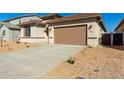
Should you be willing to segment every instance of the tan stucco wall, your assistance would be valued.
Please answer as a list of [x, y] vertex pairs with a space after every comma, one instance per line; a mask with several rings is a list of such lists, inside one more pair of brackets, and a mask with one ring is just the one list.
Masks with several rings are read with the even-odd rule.
[[24, 34], [23, 35], [25, 28], [22, 28], [21, 31], [21, 42], [29, 42], [36, 43], [40, 42], [49, 43], [47, 42], [53, 43], [53, 40], [51, 39], [54, 39], [50, 37], [53, 37], [53, 33], [52, 28], [49, 34], [49, 36], [50, 38], [48, 42], [48, 38], [46, 32], [44, 30], [46, 29], [44, 27], [40, 27], [32, 26], [31, 29], [31, 36], [26, 38], [26, 37], [23, 36]]
[[45, 28], [41, 27], [32, 26], [31, 29], [31, 37], [41, 37], [46, 38], [47, 36], [45, 32], [44, 33]]
[[97, 22], [95, 24], [95, 29], [94, 27], [95, 31], [95, 35], [97, 39], [96, 38], [96, 42], [95, 40], [97, 46], [101, 44], [102, 34], [106, 32], [101, 28]]
[[[100, 43], [99, 42], [99, 38], [101, 38], [101, 33], [104, 33], [103, 29], [102, 31], [100, 31], [101, 27], [99, 25], [96, 21], [97, 20], [93, 18], [93, 19], [84, 20], [80, 20], [71, 22], [67, 22], [61, 23], [53, 24], [54, 27], [70, 26], [77, 25], [87, 25], [87, 45], [90, 46], [95, 47], [99, 45]], [[89, 26], [92, 26], [91, 30], [90, 28], [89, 30]]]

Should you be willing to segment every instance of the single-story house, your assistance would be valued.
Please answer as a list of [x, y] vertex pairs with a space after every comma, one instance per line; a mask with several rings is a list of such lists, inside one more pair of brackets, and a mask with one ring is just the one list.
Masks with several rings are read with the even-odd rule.
[[5, 40], [3, 41], [8, 41], [8, 40], [12, 41], [18, 39], [20, 36], [20, 30], [21, 28], [19, 26], [15, 25], [5, 22], [1, 22], [0, 27], [0, 39]]
[[53, 14], [50, 14], [46, 16], [42, 16], [41, 19], [43, 20], [33, 20], [21, 23], [19, 26], [21, 26], [21, 42], [25, 42], [36, 43], [42, 43], [40, 42], [45, 43], [54, 43], [53, 39], [54, 35], [53, 31], [47, 31], [49, 26], [48, 25], [48, 24], [43, 23], [49, 21], [53, 19], [61, 18], [62, 16], [56, 13], [51, 13]]
[[20, 24], [21, 28], [21, 41], [24, 42], [38, 42], [38, 43], [42, 42], [46, 42], [60, 44], [64, 44], [79, 45], [83, 45], [94, 46], [94, 47], [99, 45], [100, 43], [101, 45], [101, 38], [102, 38], [101, 34], [106, 32], [106, 29], [104, 25], [103, 20], [100, 14], [96, 13], [81, 13], [79, 14], [75, 14], [71, 16], [61, 17], [60, 16], [55, 18], [49, 18], [49, 17], [43, 20], [34, 20], [26, 22]]

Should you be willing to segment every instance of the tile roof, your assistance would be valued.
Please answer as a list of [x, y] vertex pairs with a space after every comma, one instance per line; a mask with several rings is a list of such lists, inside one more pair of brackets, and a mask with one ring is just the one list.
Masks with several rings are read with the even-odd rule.
[[68, 16], [60, 18], [53, 19], [45, 22], [46, 24], [50, 24], [63, 22], [77, 20], [84, 19], [93, 18], [94, 17], [99, 18], [100, 22], [99, 21], [100, 26], [104, 29], [105, 32], [106, 30], [106, 29], [103, 23], [101, 15], [98, 13], [78, 13], [80, 14], [75, 14], [71, 16]]
[[51, 13], [45, 16], [41, 16], [41, 19], [45, 20], [49, 19], [60, 18], [64, 16], [62, 16], [57, 13]]
[[75, 14], [71, 16], [68, 16], [60, 18], [54, 19], [46, 22], [48, 23], [52, 23], [59, 22], [68, 21], [80, 19], [85, 19], [86, 18], [100, 16], [100, 14], [98, 13], [81, 13], [79, 14]]

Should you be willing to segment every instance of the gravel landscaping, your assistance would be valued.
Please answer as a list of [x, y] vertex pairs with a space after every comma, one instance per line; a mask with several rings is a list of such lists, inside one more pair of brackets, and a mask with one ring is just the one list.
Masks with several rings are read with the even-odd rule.
[[105, 47], [99, 46], [101, 47], [93, 48], [88, 48], [84, 51], [81, 51], [74, 56], [75, 62], [74, 64], [70, 64], [66, 61], [61, 64], [55, 68], [48, 72], [43, 76], [40, 78], [47, 79], [80, 79], [118, 79], [124, 78], [124, 46]]
[[27, 43], [21, 43], [13, 42], [9, 42], [5, 41], [7, 42], [3, 42], [2, 46], [0, 48], [0, 53], [5, 53], [12, 52], [16, 52], [23, 49], [30, 48], [34, 48], [39, 46], [40, 45], [36, 44], [31, 43], [33, 44]]

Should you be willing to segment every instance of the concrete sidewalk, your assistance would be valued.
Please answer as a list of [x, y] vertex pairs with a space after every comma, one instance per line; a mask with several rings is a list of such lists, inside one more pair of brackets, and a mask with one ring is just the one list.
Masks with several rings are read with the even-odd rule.
[[76, 53], [80, 51], [80, 49], [83, 49], [83, 46], [79, 46], [65, 45], [59, 45], [55, 44], [53, 45], [49, 45], [45, 44], [40, 47], [37, 48], [33, 48], [25, 49], [21, 51], [14, 53], [16, 52], [12, 52], [5, 54], [0, 54], [0, 78], [4, 78], [2, 79], [9, 78], [11, 79], [16, 78], [39, 78], [48, 71], [50, 70], [61, 63], [62, 62]]

